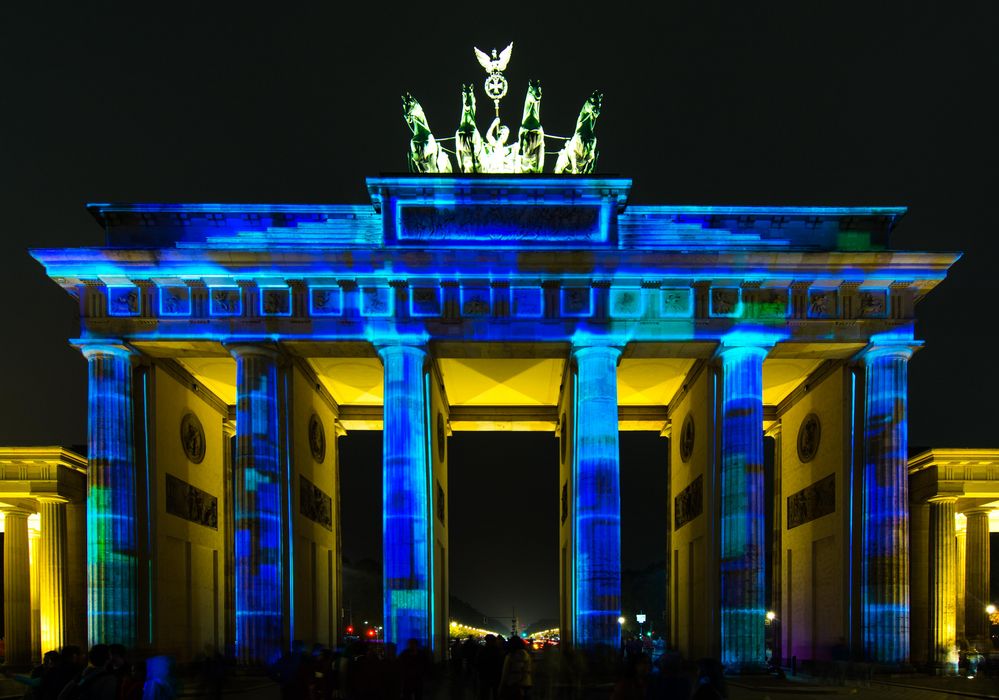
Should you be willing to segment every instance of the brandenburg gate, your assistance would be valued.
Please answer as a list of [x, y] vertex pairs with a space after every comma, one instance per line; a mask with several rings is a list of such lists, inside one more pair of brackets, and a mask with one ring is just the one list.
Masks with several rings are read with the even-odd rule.
[[87, 473], [88, 639], [193, 654], [207, 644], [231, 647], [244, 664], [272, 661], [292, 639], [335, 644], [341, 632], [339, 436], [354, 430], [382, 430], [384, 639], [403, 645], [413, 637], [440, 656], [448, 636], [448, 435], [459, 430], [544, 430], [559, 439], [558, 548], [562, 643], [585, 649], [620, 646], [621, 526], [619, 430], [651, 430], [669, 438], [667, 574], [668, 642], [690, 657], [715, 656], [734, 671], [755, 671], [765, 664], [766, 611], [778, 610], [783, 654], [811, 654], [843, 637], [854, 653], [890, 666], [909, 661], [910, 603], [907, 412], [907, 362], [922, 343], [914, 335], [916, 303], [943, 280], [958, 254], [894, 251], [889, 240], [904, 208], [630, 205], [630, 179], [593, 175], [600, 92], [586, 100], [572, 137], [563, 138], [552, 174], [544, 174], [546, 137], [540, 122], [541, 84], [530, 82], [516, 144], [498, 116], [512, 45], [498, 55], [476, 51], [497, 116], [483, 138], [475, 124], [475, 91], [463, 89], [461, 122], [453, 139], [435, 139], [417, 100], [404, 96], [411, 175], [368, 178], [365, 204], [93, 204], [88, 207], [106, 233], [103, 247], [33, 250], [49, 276], [78, 302], [82, 333], [74, 342], [89, 367], [89, 457]]
[[[559, 561], [563, 640], [575, 646], [618, 645], [620, 598], [619, 430], [654, 430], [670, 436], [669, 639], [689, 655], [713, 654], [739, 669], [763, 664], [766, 576], [793, 597], [824, 596], [814, 634], [843, 638], [881, 662], [903, 662], [909, 654], [909, 591], [906, 388], [916, 302], [943, 279], [956, 254], [891, 251], [888, 238], [904, 209], [878, 208], [629, 206], [630, 180], [600, 177], [419, 175], [369, 178], [366, 205], [93, 204], [89, 208], [107, 234], [104, 247], [33, 250], [49, 275], [80, 303], [81, 335], [75, 341], [89, 366], [88, 558], [90, 639], [197, 649], [204, 643], [234, 643], [242, 661], [271, 660], [291, 638], [335, 642], [340, 608], [337, 436], [356, 429], [384, 430], [384, 635], [395, 643], [414, 638], [439, 651], [447, 637], [447, 436], [454, 430], [543, 430], [560, 440]], [[764, 434], [778, 435], [780, 470], [774, 501], [764, 500]], [[793, 583], [802, 564], [822, 572], [821, 581], [802, 590]], [[772, 531], [764, 531], [766, 512], [785, 503]]]

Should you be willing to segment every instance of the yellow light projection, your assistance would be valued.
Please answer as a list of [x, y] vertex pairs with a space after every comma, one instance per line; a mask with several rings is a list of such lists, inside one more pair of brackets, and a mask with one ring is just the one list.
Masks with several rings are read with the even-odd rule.
[[444, 359], [438, 361], [450, 405], [454, 406], [469, 405], [524, 406], [553, 405], [557, 404], [564, 363], [562, 359]]
[[618, 405], [651, 405], [664, 406], [668, 404], [682, 385], [684, 379], [694, 363], [693, 359], [684, 358], [666, 359], [634, 359], [626, 358], [621, 360], [618, 369]]
[[220, 399], [229, 405], [234, 405], [236, 401], [236, 364], [234, 359], [230, 357], [201, 357], [197, 358], [178, 358], [178, 362]]
[[313, 357], [308, 360], [324, 385], [338, 405], [382, 405], [384, 396], [383, 377], [383, 368], [380, 360], [376, 357]]
[[816, 359], [791, 359], [785, 358], [775, 359], [771, 358], [764, 361], [763, 366], [763, 404], [768, 405], [777, 405], [785, 398], [818, 367], [822, 360]]

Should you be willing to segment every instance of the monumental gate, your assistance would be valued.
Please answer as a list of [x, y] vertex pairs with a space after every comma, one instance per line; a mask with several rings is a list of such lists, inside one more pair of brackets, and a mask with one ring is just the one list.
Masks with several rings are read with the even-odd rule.
[[[49, 275], [80, 303], [81, 336], [75, 341], [89, 365], [88, 569], [90, 639], [197, 652], [203, 643], [234, 644], [243, 662], [271, 660], [291, 638], [333, 643], [340, 634], [338, 436], [356, 428], [384, 430], [384, 637], [400, 644], [413, 636], [439, 652], [448, 638], [447, 436], [454, 430], [543, 430], [560, 439], [559, 552], [562, 638], [575, 647], [619, 644], [620, 576], [619, 430], [651, 430], [670, 435], [669, 639], [689, 656], [710, 654], [744, 670], [763, 664], [766, 608], [781, 610], [784, 635], [807, 634], [816, 646], [843, 637], [881, 662], [900, 663], [909, 656], [906, 394], [907, 362], [920, 343], [914, 336], [914, 304], [944, 278], [955, 254], [892, 251], [888, 240], [903, 208], [629, 206], [628, 179], [572, 176], [416, 175], [368, 179], [369, 205], [93, 204], [89, 209], [107, 232], [103, 247], [34, 250]], [[764, 434], [781, 434], [773, 500], [765, 503]]]

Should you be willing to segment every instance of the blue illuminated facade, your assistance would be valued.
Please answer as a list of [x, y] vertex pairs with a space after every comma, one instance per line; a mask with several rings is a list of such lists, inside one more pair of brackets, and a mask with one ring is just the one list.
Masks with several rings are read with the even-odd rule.
[[[205, 204], [92, 204], [89, 209], [107, 233], [105, 247], [33, 250], [48, 274], [80, 302], [83, 351], [90, 367], [89, 610], [92, 640], [134, 642], [137, 636], [136, 501], [151, 497], [137, 492], [130, 362], [168, 357], [235, 358], [235, 454], [232, 472], [234, 563], [219, 575], [235, 579], [231, 643], [242, 664], [269, 663], [292, 638], [294, 611], [312, 602], [295, 600], [297, 570], [291, 521], [298, 507], [291, 464], [294, 396], [282, 367], [320, 357], [379, 358], [384, 372], [383, 565], [385, 639], [404, 646], [410, 637], [439, 650], [448, 643], [434, 635], [447, 611], [435, 603], [436, 532], [445, 528], [435, 505], [432, 446], [445, 433], [429, 405], [435, 359], [458, 345], [477, 345], [465, 357], [563, 358], [566, 405], [538, 407], [571, 428], [571, 465], [560, 504], [572, 601], [562, 608], [567, 641], [581, 649], [621, 644], [621, 531], [619, 426], [641, 413], [677, 443], [685, 412], [697, 416], [686, 453], [673, 450], [669, 472], [690, 480], [671, 488], [671, 610], [668, 637], [686, 653], [716, 656], [732, 669], [754, 671], [764, 665], [767, 549], [763, 429], [794, 417], [793, 403], [829, 376], [843, 377], [836, 394], [850, 418], [825, 422], [826, 441], [849, 445], [833, 469], [826, 452], [802, 470], [835, 471], [840, 491], [857, 476], [857, 518], [835, 511], [845, 524], [833, 537], [842, 556], [863, 555], [836, 583], [846, 611], [840, 632], [854, 650], [893, 665], [907, 658], [909, 605], [906, 560], [906, 362], [916, 342], [914, 304], [946, 276], [956, 254], [892, 251], [889, 237], [905, 210], [897, 207], [777, 207], [632, 205], [626, 178], [558, 176], [408, 176], [369, 178], [370, 203], [351, 205]], [[651, 405], [618, 405], [625, 390], [618, 364], [654, 359], [691, 361], [672, 398]], [[766, 367], [783, 362], [811, 373], [775, 399]], [[784, 511], [778, 525], [790, 539], [819, 526], [789, 522]], [[777, 493], [776, 502], [789, 509], [796, 494]], [[368, 407], [333, 406], [344, 417]]]

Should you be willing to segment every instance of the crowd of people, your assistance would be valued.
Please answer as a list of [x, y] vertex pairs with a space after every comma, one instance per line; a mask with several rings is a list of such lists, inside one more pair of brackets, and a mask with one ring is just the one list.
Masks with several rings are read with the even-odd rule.
[[45, 653], [41, 664], [26, 675], [15, 675], [13, 679], [27, 686], [24, 697], [28, 700], [171, 700], [176, 697], [176, 685], [172, 676], [172, 662], [169, 657], [157, 656], [132, 662], [124, 645], [95, 644], [85, 655], [78, 646], [67, 646], [58, 651], [49, 651]]
[[[430, 654], [413, 638], [400, 653], [394, 644], [367, 643], [358, 640], [338, 650], [316, 645], [309, 649], [297, 641], [267, 672], [280, 687], [281, 700], [423, 700], [427, 698], [455, 700], [577, 700], [609, 696], [611, 700], [700, 700], [726, 697], [721, 665], [708, 659], [699, 662], [695, 676], [677, 655], [666, 652], [654, 660], [641, 645], [584, 653], [549, 644], [533, 652], [520, 636], [487, 635], [483, 640], [470, 637], [452, 641], [446, 664], [435, 664]], [[132, 660], [124, 646], [97, 644], [85, 654], [75, 645], [45, 653], [42, 663], [27, 675], [13, 677], [26, 687], [25, 700], [174, 700], [180, 693], [171, 658], [163, 655]], [[209, 648], [185, 672], [192, 682], [184, 695], [220, 699], [225, 691], [240, 690], [229, 684], [232, 662]]]

